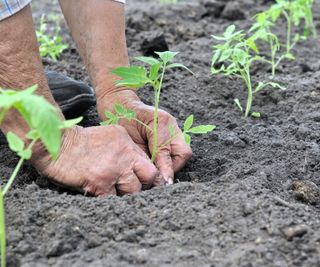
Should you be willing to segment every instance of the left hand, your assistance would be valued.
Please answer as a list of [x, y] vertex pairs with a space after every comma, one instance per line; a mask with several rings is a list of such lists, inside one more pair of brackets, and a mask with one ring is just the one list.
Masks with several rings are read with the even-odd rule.
[[[171, 115], [165, 111], [159, 109], [158, 123], [157, 146], [158, 150], [155, 159], [155, 164], [162, 175], [166, 183], [172, 184], [174, 179], [174, 173], [180, 170], [192, 156], [192, 149], [185, 143], [182, 132], [178, 126], [176, 119]], [[153, 121], [154, 107], [146, 105], [141, 101], [134, 91], [127, 89], [129, 90], [121, 90], [110, 93], [98, 98], [98, 112], [100, 117], [103, 121], [107, 119], [104, 114], [105, 110], [113, 111], [114, 104], [118, 103], [122, 105], [126, 108], [135, 111], [137, 118], [152, 129], [153, 127]], [[133, 120], [130, 122], [124, 118], [119, 124], [125, 128], [132, 139], [146, 154], [150, 156], [152, 152], [153, 140], [153, 133], [144, 126]], [[171, 124], [174, 128], [177, 136], [171, 140], [171, 142], [167, 143], [170, 138], [171, 138], [168, 127]]]

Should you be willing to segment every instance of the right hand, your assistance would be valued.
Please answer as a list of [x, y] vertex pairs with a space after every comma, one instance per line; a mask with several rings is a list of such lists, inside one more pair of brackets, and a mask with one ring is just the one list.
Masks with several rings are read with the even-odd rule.
[[158, 170], [147, 156], [131, 139], [124, 128], [120, 126], [103, 126], [84, 128], [77, 126], [72, 129], [66, 130], [63, 135], [60, 153], [56, 161], [50, 160], [48, 154], [43, 158], [42, 153], [35, 152], [31, 159], [33, 164], [38, 170], [42, 174], [48, 177], [54, 182], [64, 186], [73, 188], [83, 192], [98, 196], [113, 194], [114, 195], [118, 194], [120, 195], [138, 192], [145, 188], [149, 188], [155, 185], [160, 185], [163, 180]]

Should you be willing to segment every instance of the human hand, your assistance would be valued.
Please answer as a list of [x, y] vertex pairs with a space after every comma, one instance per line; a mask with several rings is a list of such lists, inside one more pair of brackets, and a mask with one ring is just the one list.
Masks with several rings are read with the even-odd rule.
[[[132, 139], [146, 154], [151, 155], [153, 143], [153, 131], [152, 133], [154, 108], [151, 106], [145, 105], [132, 90], [121, 90], [110, 93], [98, 99], [98, 112], [101, 119], [105, 120], [105, 110], [113, 111], [113, 105], [117, 103], [122, 105], [127, 109], [133, 110], [136, 114], [136, 117], [147, 126], [145, 126], [135, 120], [129, 121], [124, 119], [120, 121], [120, 125], [126, 129]], [[173, 184], [174, 173], [180, 170], [191, 157], [192, 151], [190, 147], [185, 142], [181, 131], [178, 126], [175, 118], [168, 113], [162, 110], [159, 110], [157, 146], [157, 153], [155, 159], [155, 164], [165, 180], [169, 184]], [[176, 134], [174, 138], [171, 137], [168, 129], [168, 125], [172, 125]]]
[[160, 184], [162, 179], [158, 171], [144, 152], [138, 146], [134, 144], [124, 128], [120, 126], [104, 126], [85, 128], [77, 126], [64, 132], [61, 147], [61, 151], [56, 161], [52, 161], [44, 151], [40, 150], [34, 152], [31, 161], [38, 171], [49, 178], [55, 183], [97, 196], [108, 195], [108, 194], [119, 195], [138, 192], [145, 188], [149, 188], [156, 184]]

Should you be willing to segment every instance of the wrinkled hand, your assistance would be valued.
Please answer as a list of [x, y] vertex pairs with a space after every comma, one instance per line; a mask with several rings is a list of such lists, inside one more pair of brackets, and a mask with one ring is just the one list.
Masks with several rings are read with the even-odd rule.
[[51, 161], [48, 156], [42, 157], [41, 153], [35, 152], [32, 158], [32, 162], [40, 173], [52, 179], [53, 182], [98, 196], [110, 194], [117, 194], [121, 195], [129, 193], [139, 192], [143, 188], [149, 188], [154, 184], [159, 184], [161, 179], [158, 171], [147, 156], [131, 139], [124, 128], [120, 126], [106, 126], [83, 128], [78, 126], [64, 132], [60, 155], [56, 161]]
[[[155, 160], [155, 164], [168, 184], [173, 184], [174, 173], [180, 170], [190, 158], [192, 154], [191, 148], [185, 143], [182, 133], [178, 126], [175, 118], [168, 113], [162, 110], [159, 110], [159, 122], [157, 140], [158, 151]], [[135, 111], [138, 119], [147, 125], [152, 129], [153, 125], [153, 120], [154, 108], [151, 106], [145, 105], [132, 90], [124, 90], [106, 95], [98, 99], [98, 111], [99, 115], [102, 120], [106, 119], [104, 112], [107, 109], [113, 112], [113, 105], [117, 103], [121, 104], [126, 108]], [[119, 124], [125, 128], [134, 142], [146, 153], [150, 156], [152, 152], [153, 140], [153, 132], [147, 129], [146, 127], [135, 121], [130, 122], [124, 118]], [[167, 142], [171, 137], [168, 128], [170, 124], [175, 128], [176, 136], [169, 143]]]

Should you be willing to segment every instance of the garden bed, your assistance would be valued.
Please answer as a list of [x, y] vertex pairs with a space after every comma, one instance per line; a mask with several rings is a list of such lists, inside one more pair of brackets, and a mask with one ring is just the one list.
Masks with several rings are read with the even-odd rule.
[[[26, 164], [6, 199], [8, 243], [8, 266], [191, 266], [271, 266], [320, 266], [320, 44], [320, 37], [299, 43], [294, 50], [298, 60], [291, 62], [282, 62], [276, 80], [286, 86], [286, 90], [267, 89], [255, 97], [253, 107], [262, 113], [261, 119], [245, 118], [234, 105], [233, 98], [245, 99], [245, 88], [242, 81], [218, 76], [213, 77], [210, 72], [210, 63], [213, 41], [209, 35], [222, 33], [229, 24], [233, 23], [240, 28], [248, 28], [251, 22], [249, 18], [258, 11], [265, 9], [270, 1], [250, 1], [200, 0], [182, 2], [176, 5], [159, 5], [153, 1], [131, 0], [127, 10], [127, 33], [130, 58], [149, 51], [148, 46], [155, 37], [158, 45], [165, 40], [171, 51], [181, 51], [177, 59], [197, 73], [195, 78], [179, 70], [170, 73], [162, 95], [162, 108], [174, 115], [180, 123], [190, 114], [194, 114], [197, 124], [217, 124], [217, 129], [209, 135], [194, 138], [192, 145], [194, 156], [187, 165], [176, 177], [178, 182], [171, 186], [155, 188], [135, 195], [120, 197], [92, 198], [70, 192], [54, 186], [39, 176], [31, 166]], [[58, 63], [43, 59], [47, 69], [60, 71], [76, 79], [89, 82], [82, 63], [65, 27], [63, 33], [70, 46]], [[17, 159], [0, 139], [0, 175], [6, 177], [12, 171]], [[51, 14], [59, 11], [56, 4], [38, 0], [33, 5], [35, 19], [39, 18], [45, 8]], [[257, 65], [253, 71], [253, 80], [267, 80], [271, 74], [268, 66]], [[84, 126], [97, 125], [99, 121], [94, 107], [85, 115]], [[320, 11], [318, 2], [315, 11], [316, 27], [320, 31]], [[145, 91], [140, 95], [146, 103], [152, 104], [152, 95]], [[278, 27], [279, 34], [285, 36], [285, 27]]]

